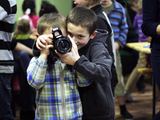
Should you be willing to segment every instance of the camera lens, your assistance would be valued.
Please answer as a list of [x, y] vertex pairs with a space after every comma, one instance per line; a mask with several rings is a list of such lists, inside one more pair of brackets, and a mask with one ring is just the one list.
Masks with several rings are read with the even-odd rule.
[[72, 45], [69, 39], [65, 38], [61, 38], [57, 40], [56, 43], [56, 49], [59, 53], [64, 54], [70, 51], [71, 49], [71, 45]]
[[55, 50], [58, 50], [56, 51], [62, 54], [64, 54], [71, 51], [72, 45], [71, 40], [70, 42], [69, 38], [63, 36], [61, 30], [57, 27], [56, 27], [52, 29], [53, 39], [53, 43]]

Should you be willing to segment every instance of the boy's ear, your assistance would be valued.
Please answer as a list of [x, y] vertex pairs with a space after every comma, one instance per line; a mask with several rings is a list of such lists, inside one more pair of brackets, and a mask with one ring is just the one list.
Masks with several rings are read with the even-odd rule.
[[94, 31], [90, 36], [91, 40], [92, 39], [96, 36], [96, 31]]

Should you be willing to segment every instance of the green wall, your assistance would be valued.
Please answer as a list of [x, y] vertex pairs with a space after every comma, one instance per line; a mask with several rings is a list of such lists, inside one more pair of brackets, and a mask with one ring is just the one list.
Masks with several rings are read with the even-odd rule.
[[[72, 7], [72, 0], [45, 0], [55, 5], [60, 12], [61, 13], [65, 16], [66, 16]], [[23, 14], [22, 11], [22, 4], [23, 0], [17, 0], [17, 19]], [[38, 13], [40, 8], [41, 2], [43, 0], [35, 0], [36, 2], [36, 11], [38, 15]]]
[[72, 7], [72, 1], [74, 0], [47, 0], [45, 1], [49, 1], [49, 2], [54, 4], [60, 12], [61, 13], [66, 16], [69, 12]]

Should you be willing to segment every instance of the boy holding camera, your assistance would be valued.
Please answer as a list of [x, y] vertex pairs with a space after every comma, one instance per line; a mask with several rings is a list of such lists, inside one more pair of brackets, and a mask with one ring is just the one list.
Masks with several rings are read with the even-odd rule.
[[[83, 114], [82, 120], [114, 120], [114, 103], [113, 94], [111, 88], [111, 71], [112, 59], [109, 54], [107, 49], [106, 46], [105, 40], [106, 40], [107, 35], [106, 31], [96, 32], [96, 28], [97, 18], [95, 14], [90, 10], [86, 8], [82, 7], [76, 7], [71, 10], [71, 11], [67, 17], [66, 22], [66, 24], [67, 32], [70, 37], [69, 37], [72, 42], [72, 47], [71, 51], [65, 54], [63, 54], [57, 53], [60, 59], [65, 63], [69, 65], [72, 65], [75, 70], [86, 78], [86, 82], [88, 80], [89, 85], [83, 86], [79, 85], [78, 89], [80, 94], [82, 104]], [[38, 49], [42, 49], [45, 48], [45, 44], [47, 44], [51, 41], [46, 37], [48, 36], [40, 36], [37, 40], [36, 45]], [[79, 74], [76, 76], [79, 77]]]

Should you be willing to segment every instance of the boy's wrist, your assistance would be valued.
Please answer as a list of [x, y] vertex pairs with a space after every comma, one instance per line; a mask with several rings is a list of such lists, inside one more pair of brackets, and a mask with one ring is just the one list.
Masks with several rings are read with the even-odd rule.
[[74, 58], [73, 62], [73, 66], [80, 58], [80, 56], [76, 56], [78, 57]]
[[76, 56], [78, 57], [75, 57], [70, 60], [69, 61], [67, 64], [74, 66], [75, 63], [79, 60], [80, 56]]
[[49, 56], [43, 53], [41, 53], [39, 57], [43, 59], [47, 59], [47, 56]]

